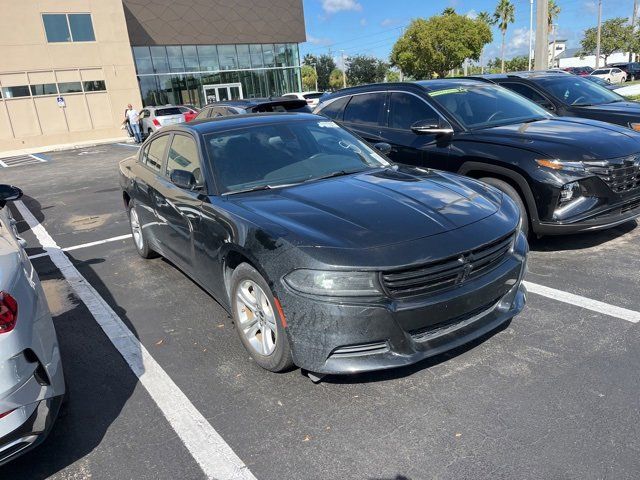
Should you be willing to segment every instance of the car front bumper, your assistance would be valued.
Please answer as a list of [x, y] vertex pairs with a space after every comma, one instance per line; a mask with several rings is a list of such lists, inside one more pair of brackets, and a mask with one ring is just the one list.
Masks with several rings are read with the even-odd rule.
[[526, 290], [522, 282], [526, 267], [527, 242], [520, 234], [512, 255], [493, 270], [473, 280], [447, 291], [424, 296], [359, 304], [312, 298], [289, 291], [281, 298], [287, 321], [287, 331], [295, 363], [300, 367], [309, 371], [324, 374], [346, 374], [387, 369], [409, 365], [472, 341], [495, 329], [515, 316], [523, 309], [526, 301]]

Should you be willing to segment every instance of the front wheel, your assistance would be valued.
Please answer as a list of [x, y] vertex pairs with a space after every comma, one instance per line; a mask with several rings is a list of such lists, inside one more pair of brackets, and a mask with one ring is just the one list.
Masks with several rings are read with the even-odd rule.
[[519, 208], [522, 220], [522, 233], [528, 238], [530, 229], [528, 212], [523, 200], [517, 190], [507, 183], [498, 179], [490, 177], [486, 177], [479, 180], [496, 188], [511, 198]]
[[289, 344], [279, 311], [275, 308], [276, 302], [269, 286], [260, 273], [247, 263], [242, 263], [234, 271], [231, 278], [231, 292], [232, 314], [237, 332], [243, 345], [260, 367], [273, 372], [281, 372], [289, 369], [294, 365]]

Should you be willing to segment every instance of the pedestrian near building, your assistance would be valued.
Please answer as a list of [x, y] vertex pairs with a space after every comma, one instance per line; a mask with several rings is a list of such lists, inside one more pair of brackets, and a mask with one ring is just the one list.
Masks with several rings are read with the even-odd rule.
[[125, 113], [126, 119], [133, 134], [136, 143], [141, 143], [142, 141], [141, 132], [139, 124], [139, 114], [137, 110], [133, 109], [132, 105], [129, 104]]

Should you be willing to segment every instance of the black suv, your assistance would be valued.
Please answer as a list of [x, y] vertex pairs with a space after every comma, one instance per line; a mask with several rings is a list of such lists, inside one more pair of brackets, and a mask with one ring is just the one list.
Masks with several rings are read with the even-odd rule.
[[310, 113], [311, 109], [305, 100], [279, 97], [264, 98], [242, 99], [217, 102], [205, 105], [194, 119], [195, 120], [223, 117], [240, 114], [259, 113], [288, 112], [295, 112]]
[[517, 202], [523, 214], [525, 230], [530, 229], [538, 235], [557, 234], [606, 228], [640, 217], [640, 133], [611, 124], [576, 118], [558, 118], [525, 98], [489, 82], [465, 79], [444, 79], [405, 83], [376, 84], [342, 90], [325, 97], [315, 111], [342, 124], [372, 144], [388, 143], [376, 146], [397, 162], [461, 173], [484, 181], [503, 191]]
[[480, 76], [471, 78], [492, 82], [498, 84], [524, 96], [546, 109], [561, 116], [581, 117], [613, 123], [640, 131], [640, 103], [631, 101], [612, 91], [582, 77], [567, 74], [561, 75], [536, 72], [513, 74], [496, 74]]

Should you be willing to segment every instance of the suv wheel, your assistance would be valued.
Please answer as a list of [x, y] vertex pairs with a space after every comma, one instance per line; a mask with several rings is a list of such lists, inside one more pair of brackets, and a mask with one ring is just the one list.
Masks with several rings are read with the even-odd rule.
[[529, 217], [526, 206], [519, 193], [510, 184], [498, 179], [490, 177], [480, 178], [480, 181], [484, 182], [498, 189], [511, 198], [515, 202], [519, 209], [522, 217], [522, 231], [528, 238], [530, 230]]

